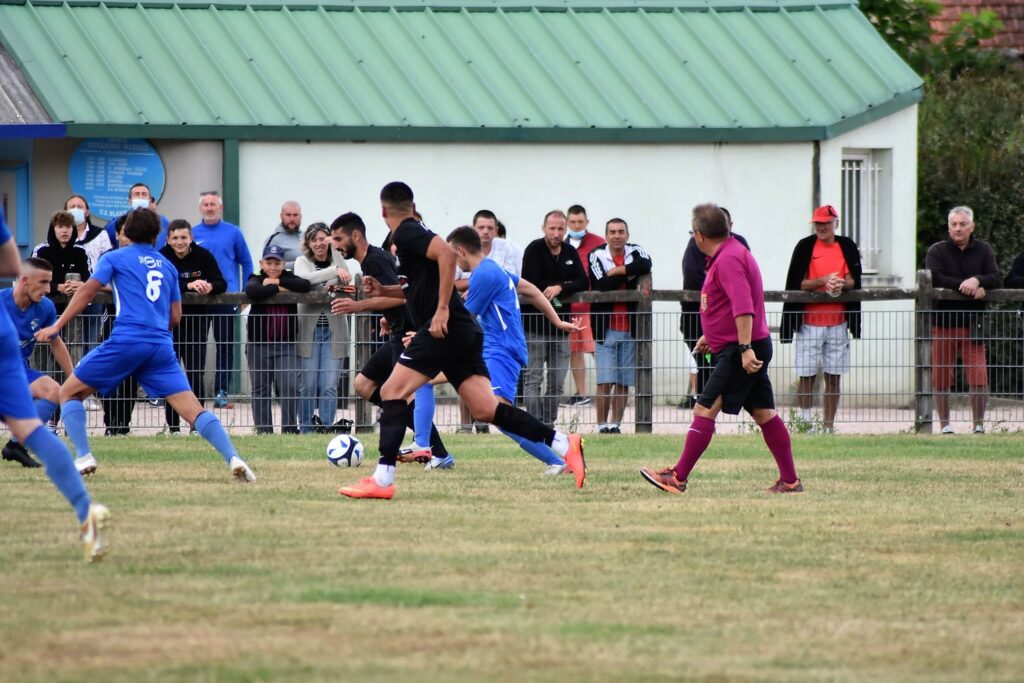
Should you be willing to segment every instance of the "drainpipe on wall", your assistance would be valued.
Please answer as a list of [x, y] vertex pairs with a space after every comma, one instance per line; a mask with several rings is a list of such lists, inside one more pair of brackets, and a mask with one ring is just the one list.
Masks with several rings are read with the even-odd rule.
[[222, 191], [224, 207], [224, 221], [237, 225], [240, 223], [240, 179], [239, 140], [232, 140], [224, 139], [223, 146]]
[[812, 167], [812, 202], [811, 211], [821, 205], [821, 182], [820, 141], [815, 140], [813, 144]]

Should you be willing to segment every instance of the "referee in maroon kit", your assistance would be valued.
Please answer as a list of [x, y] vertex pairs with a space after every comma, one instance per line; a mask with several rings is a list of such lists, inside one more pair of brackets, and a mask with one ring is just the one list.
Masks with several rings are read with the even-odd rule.
[[665, 491], [680, 494], [685, 491], [689, 474], [709, 444], [715, 432], [715, 419], [721, 410], [734, 415], [743, 407], [760, 427], [765, 441], [779, 468], [779, 480], [768, 490], [773, 493], [800, 493], [804, 490], [795, 470], [788, 430], [776, 412], [773, 391], [767, 370], [772, 357], [772, 346], [765, 314], [763, 285], [760, 270], [751, 253], [729, 234], [727, 217], [716, 204], [703, 204], [694, 207], [691, 233], [699, 249], [709, 260], [706, 280], [701, 291], [700, 312], [704, 335], [697, 341], [695, 351], [703, 354], [709, 350], [717, 356], [717, 364], [706, 383], [694, 409], [694, 417], [687, 434], [682, 454], [675, 466], [658, 470], [643, 468], [639, 472], [651, 484]]

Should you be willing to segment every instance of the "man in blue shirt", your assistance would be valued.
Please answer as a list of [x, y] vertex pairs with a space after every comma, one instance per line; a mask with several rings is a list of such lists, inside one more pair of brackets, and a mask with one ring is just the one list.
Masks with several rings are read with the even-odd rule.
[[[223, 201], [217, 192], [206, 192], [201, 195], [199, 207], [202, 217], [201, 222], [193, 226], [193, 241], [213, 253], [223, 276], [227, 283], [227, 292], [240, 292], [253, 272], [253, 262], [240, 227], [223, 221]], [[210, 310], [216, 347], [215, 399], [214, 404], [217, 408], [228, 408], [229, 374], [234, 365], [235, 319], [238, 309], [235, 305], [211, 305]]]
[[110, 338], [83, 358], [61, 388], [62, 419], [77, 456], [74, 463], [82, 474], [94, 473], [98, 465], [91, 452], [86, 431], [86, 415], [82, 400], [96, 391], [106, 394], [116, 389], [126, 377], [133, 374], [150, 397], [163, 399], [224, 457], [233, 478], [241, 483], [255, 481], [255, 475], [238, 455], [218, 419], [200, 405], [185, 376], [173, 347], [171, 330], [181, 319], [181, 299], [176, 268], [153, 246], [160, 228], [158, 215], [150, 209], [135, 209], [129, 215], [121, 232], [130, 242], [129, 246], [103, 254], [91, 278], [79, 289], [55, 324], [38, 331], [35, 338], [42, 341], [51, 339], [90, 303], [101, 287], [111, 284], [117, 316]]
[[[484, 331], [483, 355], [491, 381], [492, 389], [499, 402], [514, 404], [519, 375], [528, 362], [527, 346], [522, 324], [519, 294], [541, 311], [556, 328], [564, 332], [580, 331], [578, 324], [562, 321], [548, 300], [537, 287], [509, 272], [483, 254], [479, 233], [471, 227], [463, 226], [453, 231], [447, 239], [455, 251], [458, 267], [464, 272], [470, 272], [468, 293], [464, 301], [465, 308], [476, 317]], [[565, 461], [543, 442], [537, 442], [503, 431], [527, 452], [548, 465], [546, 474], [553, 475], [562, 473], [566, 467]]]
[[[26, 260], [21, 269], [21, 275], [15, 282], [14, 287], [0, 291], [0, 305], [6, 312], [16, 331], [32, 398], [40, 419], [44, 424], [51, 418], [58, 405], [60, 385], [49, 376], [30, 367], [29, 360], [37, 343], [33, 335], [39, 329], [53, 324], [57, 319], [55, 305], [46, 297], [52, 280], [52, 267], [46, 260], [34, 257]], [[3, 460], [19, 462], [25, 467], [33, 468], [41, 466], [13, 436], [2, 450]], [[60, 337], [55, 337], [50, 344], [53, 357], [66, 375], [70, 375], [74, 368], [67, 348]]]
[[[155, 210], [155, 205], [150, 188], [145, 183], [137, 183], [130, 187], [128, 198], [130, 206], [129, 211], [139, 208], [151, 208]], [[120, 216], [116, 216], [107, 222], [104, 229], [114, 250], [119, 246], [117, 237], [116, 222]], [[166, 244], [169, 221], [165, 216], [160, 215], [160, 222], [161, 228], [155, 245], [158, 250]]]
[[[0, 386], [4, 387], [0, 395], [0, 418], [16, 438], [43, 461], [47, 475], [72, 506], [81, 525], [80, 530], [86, 561], [91, 562], [101, 558], [107, 546], [104, 530], [109, 523], [110, 513], [106, 507], [92, 501], [64, 443], [46, 429], [36, 413], [37, 409], [33, 404], [25, 371], [25, 364], [20, 353], [18, 335], [4, 307], [0, 307]], [[20, 273], [20, 259], [17, 246], [7, 227], [2, 208], [0, 208], [0, 277], [18, 277]]]

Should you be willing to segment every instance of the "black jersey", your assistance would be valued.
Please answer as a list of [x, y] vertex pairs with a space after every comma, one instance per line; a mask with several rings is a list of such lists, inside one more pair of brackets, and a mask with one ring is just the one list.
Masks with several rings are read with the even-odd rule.
[[[410, 313], [418, 328], [429, 324], [437, 310], [439, 283], [438, 263], [427, 256], [428, 247], [436, 234], [414, 219], [406, 219], [394, 231], [392, 241], [397, 246], [398, 270]], [[453, 287], [449, 301], [449, 328], [470, 328], [480, 331], [473, 318], [464, 307], [461, 298]]]
[[[363, 274], [373, 277], [382, 285], [396, 285], [400, 283], [395, 261], [391, 254], [376, 246], [369, 245], [366, 255], [360, 265]], [[382, 310], [381, 312], [394, 334], [399, 338], [407, 331], [416, 330], [406, 304]]]

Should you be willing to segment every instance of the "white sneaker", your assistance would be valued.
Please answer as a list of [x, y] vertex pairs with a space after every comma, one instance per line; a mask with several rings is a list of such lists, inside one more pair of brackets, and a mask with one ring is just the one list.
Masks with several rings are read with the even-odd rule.
[[553, 476], [561, 474], [565, 471], [567, 465], [563, 464], [553, 464], [548, 466], [545, 471], [545, 475], [549, 476]]
[[99, 400], [94, 396], [88, 396], [83, 403], [86, 410], [91, 412], [98, 411], [102, 410], [102, 406]]
[[942, 427], [941, 432], [941, 434], [953, 434], [955, 433], [953, 427], [949, 424], [945, 425], [947, 426]]
[[985, 432], [985, 428], [983, 424], [978, 424], [974, 426], [973, 433], [976, 434], [984, 434]]
[[238, 483], [250, 483], [256, 481], [256, 476], [250, 468], [242, 459], [237, 456], [233, 456], [230, 461], [229, 466], [232, 476]]
[[110, 525], [110, 512], [106, 507], [94, 502], [90, 504], [86, 519], [82, 523], [80, 533], [84, 546], [84, 557], [86, 562], [90, 563], [101, 560], [107, 549], [107, 542], [103, 532]]
[[78, 471], [82, 475], [91, 475], [96, 471], [98, 464], [93, 455], [90, 453], [75, 459], [74, 463]]

